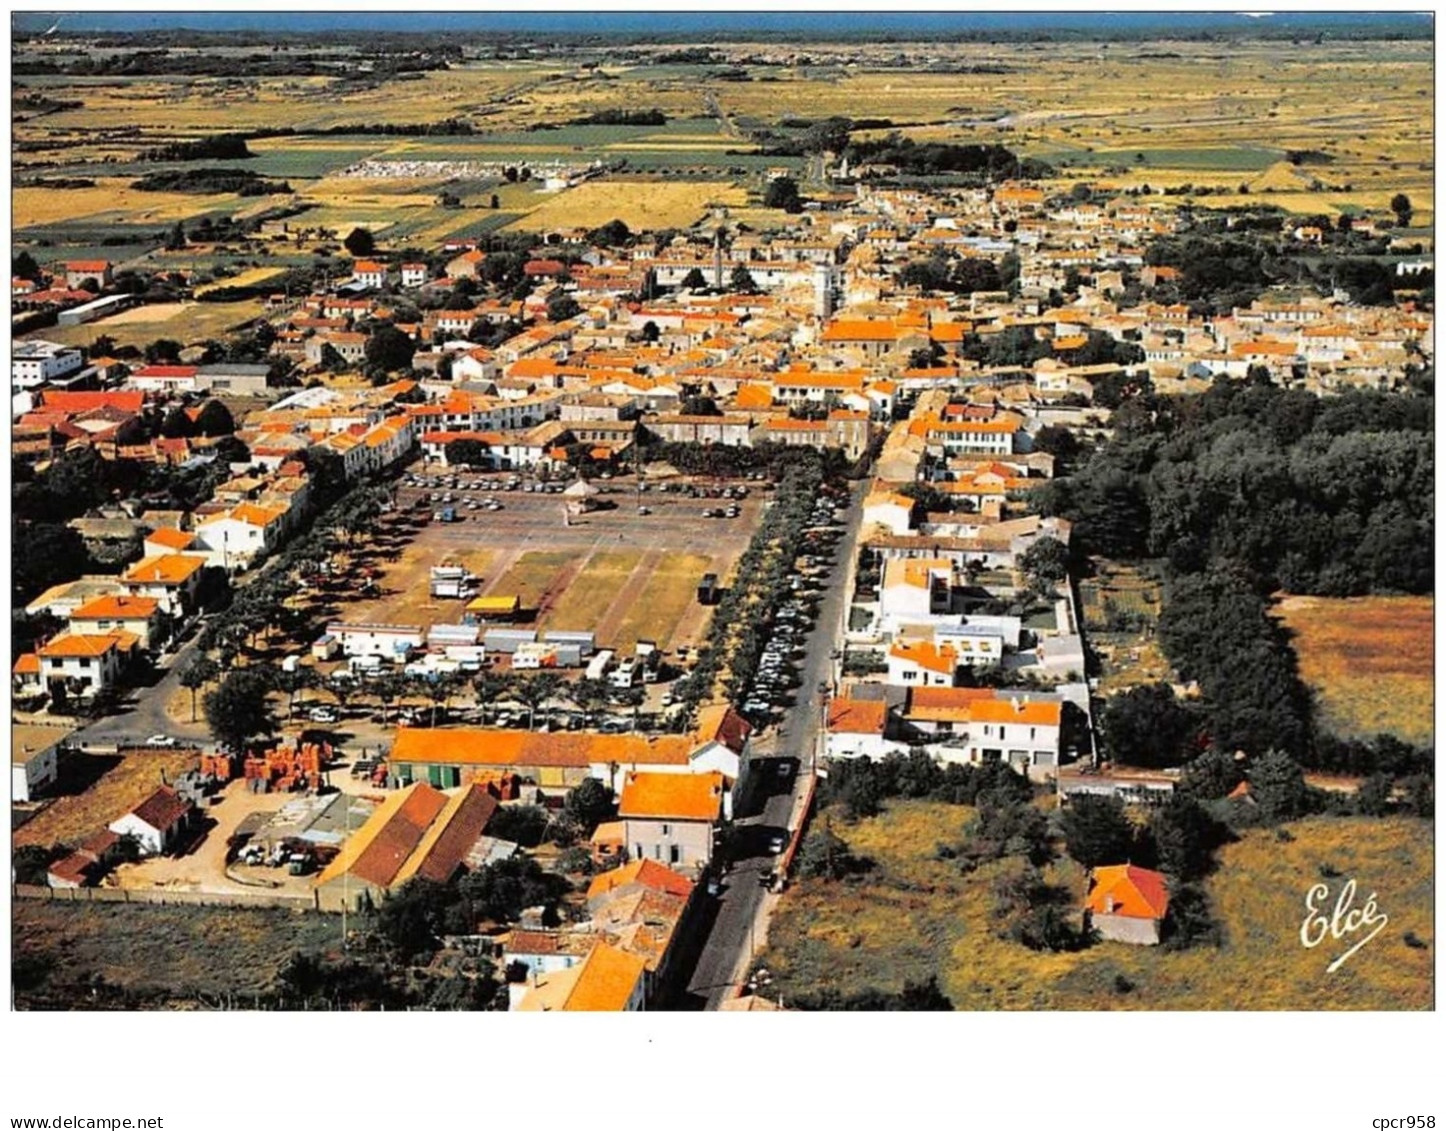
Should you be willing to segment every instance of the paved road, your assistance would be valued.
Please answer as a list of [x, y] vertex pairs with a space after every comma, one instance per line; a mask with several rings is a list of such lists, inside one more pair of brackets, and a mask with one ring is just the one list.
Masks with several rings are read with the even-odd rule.
[[784, 834], [793, 805], [793, 786], [798, 775], [779, 777], [776, 760], [762, 759], [756, 762], [758, 792], [765, 796], [753, 799], [754, 814], [739, 818], [744, 856], [726, 872], [711, 922], [705, 921], [701, 926], [707, 933], [685, 993], [677, 1008], [716, 1010], [723, 1000], [733, 995], [756, 946], [761, 944], [760, 910], [768, 891], [760, 874], [772, 872], [777, 857], [767, 849], [771, 836]]
[[119, 712], [92, 723], [72, 736], [72, 740], [81, 744], [110, 745], [126, 741], [140, 741], [155, 734], [168, 734], [178, 738], [209, 741], [209, 731], [199, 711], [197, 723], [171, 721], [164, 708], [180, 686], [179, 673], [196, 648], [196, 641], [194, 637], [172, 656], [160, 679], [153, 685], [136, 689]]
[[821, 687], [832, 687], [837, 679], [837, 663], [832, 657], [835, 650], [842, 648], [853, 579], [864, 485], [855, 488], [843, 520], [843, 533], [838, 543], [835, 560], [815, 624], [807, 639], [797, 703], [787, 712], [779, 732], [777, 754], [797, 760], [805, 767], [812, 768], [823, 724]]
[[[707, 932], [685, 996], [678, 1007], [714, 1010], [736, 989], [767, 928], [763, 907], [767, 892], [759, 872], [772, 870], [776, 858], [767, 850], [770, 836], [784, 833], [806, 787], [821, 734], [822, 712], [818, 684], [834, 680], [833, 650], [842, 647], [865, 485], [859, 485], [851, 498], [833, 572], [814, 627], [807, 640], [799, 699], [768, 756], [750, 758], [753, 788], [741, 803], [738, 825], [742, 830], [744, 856], [727, 871], [712, 921], [701, 924]], [[779, 776], [780, 766], [788, 769], [789, 777]]]

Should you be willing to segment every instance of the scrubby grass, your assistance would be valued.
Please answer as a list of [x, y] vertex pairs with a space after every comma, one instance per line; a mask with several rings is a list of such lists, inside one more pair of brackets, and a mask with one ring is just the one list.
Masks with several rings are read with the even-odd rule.
[[[870, 987], [896, 991], [905, 983], [935, 975], [957, 1009], [1430, 1009], [1433, 1001], [1433, 825], [1412, 819], [1314, 818], [1288, 826], [1291, 840], [1281, 841], [1273, 830], [1251, 830], [1219, 853], [1219, 868], [1204, 885], [1224, 926], [1224, 945], [1180, 952], [1105, 942], [1078, 953], [1037, 953], [995, 935], [993, 879], [1017, 865], [1005, 860], [963, 876], [954, 861], [935, 859], [935, 844], [956, 841], [972, 810], [938, 803], [893, 801], [882, 816], [847, 826], [832, 810], [821, 814], [857, 853], [875, 860], [873, 873], [841, 884], [802, 879], [785, 895], [771, 926], [763, 959], [785, 1001], [829, 984], [845, 995]], [[1307, 890], [1315, 883], [1328, 882], [1332, 902], [1347, 878], [1358, 880], [1357, 908], [1371, 891], [1390, 922], [1386, 929], [1332, 975], [1325, 968], [1350, 942], [1305, 949], [1299, 940]], [[1045, 868], [1045, 878], [1083, 897], [1085, 876], [1067, 859]], [[1425, 950], [1406, 945], [1407, 933], [1429, 944]]]
[[191, 754], [174, 750], [124, 756], [77, 753], [68, 756], [62, 768], [61, 789], [73, 788], [84, 791], [59, 796], [48, 806], [14, 833], [13, 845], [36, 845], [48, 847], [57, 842], [73, 844], [102, 829], [147, 797], [166, 780], [172, 781], [196, 765], [196, 758]]
[[137, 307], [105, 319], [73, 327], [53, 327], [37, 332], [34, 336], [70, 345], [88, 345], [99, 336], [108, 335], [118, 344], [143, 347], [157, 338], [171, 338], [185, 345], [196, 344], [212, 339], [224, 339], [233, 328], [260, 316], [262, 309], [260, 301], [250, 300], [236, 303], [171, 303]]
[[593, 555], [564, 593], [553, 602], [546, 618], [549, 627], [572, 630], [593, 630], [602, 616], [617, 598], [620, 589], [643, 559], [642, 552], [600, 552]]
[[696, 589], [700, 577], [710, 566], [710, 559], [704, 556], [687, 554], [671, 554], [663, 557], [651, 571], [646, 582], [608, 642], [618, 649], [632, 648], [639, 639], [653, 641], [661, 647], [667, 647], [685, 614], [696, 597]]
[[1434, 602], [1433, 597], [1379, 597], [1340, 599], [1288, 596], [1277, 607], [1293, 638], [1303, 680], [1318, 694], [1321, 723], [1340, 736], [1368, 738], [1386, 731], [1414, 744], [1429, 745], [1434, 741], [1434, 679], [1432, 641]]
[[576, 555], [559, 551], [546, 552], [530, 551], [523, 554], [486, 592], [493, 596], [519, 596], [522, 609], [538, 609], [543, 598], [555, 583], [566, 566], [575, 560]]
[[12, 904], [12, 960], [33, 982], [39, 969], [50, 971], [37, 985], [16, 986], [17, 1008], [95, 1008], [103, 1002], [91, 996], [89, 986], [98, 978], [152, 1004], [180, 1008], [214, 1005], [228, 994], [236, 995], [235, 1006], [245, 1009], [251, 1002], [246, 995], [265, 991], [294, 949], [340, 948], [340, 919], [318, 914], [226, 908], [67, 903], [16, 899]]

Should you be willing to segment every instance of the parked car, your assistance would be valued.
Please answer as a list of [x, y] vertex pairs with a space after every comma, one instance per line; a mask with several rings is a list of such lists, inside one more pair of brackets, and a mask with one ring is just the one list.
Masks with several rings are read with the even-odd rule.
[[770, 837], [768, 844], [770, 853], [775, 854], [781, 853], [784, 849], [786, 842], [786, 838], [781, 834], [775, 834]]
[[145, 741], [145, 745], [155, 747], [161, 747], [172, 748], [178, 746], [178, 741], [175, 737], [162, 734], [149, 736]]

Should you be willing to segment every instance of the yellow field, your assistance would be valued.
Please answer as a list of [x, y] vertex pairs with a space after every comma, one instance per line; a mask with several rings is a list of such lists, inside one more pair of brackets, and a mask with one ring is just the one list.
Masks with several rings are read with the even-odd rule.
[[[882, 817], [835, 828], [855, 852], [875, 859], [875, 872], [856, 882], [799, 881], [784, 898], [770, 928], [768, 947], [761, 959], [786, 999], [830, 983], [847, 994], [871, 985], [888, 991], [935, 974], [956, 1009], [1343, 1009], [1430, 1009], [1433, 1001], [1432, 951], [1409, 947], [1404, 935], [1433, 939], [1432, 824], [1411, 819], [1315, 818], [1289, 826], [1293, 840], [1281, 843], [1272, 830], [1252, 830], [1219, 853], [1219, 870], [1205, 882], [1217, 916], [1225, 925], [1225, 945], [1177, 952], [1105, 942], [1078, 953], [1037, 953], [995, 935], [993, 879], [1016, 866], [1010, 862], [992, 863], [965, 877], [953, 861], [934, 859], [935, 843], [955, 843], [972, 810], [937, 803], [894, 801]], [[1306, 893], [1325, 870], [1340, 874], [1328, 880], [1332, 900], [1349, 877], [1359, 884], [1358, 907], [1372, 890], [1390, 921], [1386, 930], [1331, 975], [1324, 970], [1342, 948], [1304, 949], [1299, 937]], [[1046, 879], [1082, 894], [1084, 878], [1077, 866], [1066, 860], [1046, 869]]]
[[277, 267], [257, 267], [239, 273], [233, 276], [196, 288], [195, 294], [200, 295], [219, 288], [237, 286], [249, 286], [266, 280], [283, 273], [283, 268]]
[[1328, 730], [1347, 737], [1370, 737], [1385, 731], [1415, 744], [1430, 745], [1434, 743], [1433, 597], [1382, 597], [1339, 599], [1287, 596], [1277, 608], [1292, 635], [1303, 680], [1317, 693], [1322, 720]]
[[548, 626], [560, 629], [587, 630], [594, 629], [604, 614], [618, 596], [621, 588], [645, 557], [641, 552], [601, 552], [593, 554], [565, 592], [552, 603], [547, 616]]
[[635, 231], [688, 227], [705, 217], [712, 203], [730, 206], [747, 204], [747, 191], [735, 186], [704, 182], [640, 182], [595, 180], [553, 196], [511, 227], [527, 230], [600, 226], [614, 219], [620, 219]]
[[492, 586], [484, 586], [483, 593], [492, 596], [519, 596], [523, 610], [537, 610], [548, 595], [558, 596], [550, 593], [566, 567], [576, 560], [576, 555], [567, 552], [551, 551], [531, 551], [524, 553]]
[[702, 555], [670, 554], [663, 557], [650, 572], [646, 582], [625, 613], [616, 630], [610, 632], [607, 638], [610, 645], [620, 649], [631, 649], [639, 639], [653, 641], [665, 649], [669, 646], [685, 614], [693, 604], [699, 576], [712, 567], [711, 559]]
[[170, 303], [136, 307], [99, 321], [72, 327], [53, 327], [37, 332], [35, 336], [69, 345], [88, 346], [99, 336], [109, 336], [116, 344], [143, 347], [158, 338], [172, 338], [184, 346], [224, 337], [229, 329], [259, 316], [262, 309], [259, 300], [230, 303]]
[[22, 187], [14, 190], [12, 197], [14, 227], [19, 228], [86, 218], [124, 218], [132, 222], [173, 222], [238, 199], [235, 194], [204, 195], [160, 192], [140, 192], [128, 187], [131, 179], [99, 178], [94, 188], [62, 189], [46, 187]]

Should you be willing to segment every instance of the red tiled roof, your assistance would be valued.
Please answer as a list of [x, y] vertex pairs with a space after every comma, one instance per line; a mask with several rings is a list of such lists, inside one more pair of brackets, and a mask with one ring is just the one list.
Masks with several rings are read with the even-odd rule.
[[193, 807], [191, 802], [181, 798], [171, 787], [161, 786], [143, 802], [131, 810], [130, 814], [151, 827], [160, 831], [168, 829], [182, 819]]
[[1159, 920], [1164, 918], [1168, 908], [1169, 900], [1165, 878], [1161, 873], [1129, 864], [1096, 867], [1092, 873], [1092, 887], [1086, 901], [1086, 909], [1095, 914], [1110, 914], [1133, 918]]

